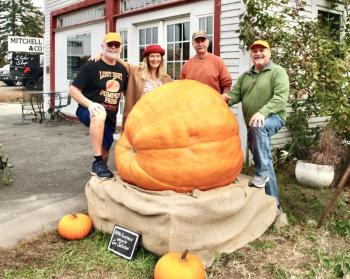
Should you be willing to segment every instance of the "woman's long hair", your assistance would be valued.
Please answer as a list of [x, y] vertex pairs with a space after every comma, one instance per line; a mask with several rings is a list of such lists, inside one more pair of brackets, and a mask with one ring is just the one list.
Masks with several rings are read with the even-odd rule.
[[[141, 64], [140, 71], [140, 75], [143, 80], [147, 80], [151, 78], [151, 68], [148, 62], [148, 56], [145, 56]], [[157, 78], [163, 79], [166, 75], [166, 73], [164, 69], [164, 59], [162, 55], [161, 60], [161, 62], [157, 70]]]

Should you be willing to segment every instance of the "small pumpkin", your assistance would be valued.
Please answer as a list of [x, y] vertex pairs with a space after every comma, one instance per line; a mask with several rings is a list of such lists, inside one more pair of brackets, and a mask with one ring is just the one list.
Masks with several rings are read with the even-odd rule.
[[195, 189], [206, 190], [230, 184], [240, 173], [243, 162], [243, 154], [241, 148], [238, 123], [234, 115], [218, 92], [209, 86], [193, 80], [181, 80], [165, 84], [146, 94], [138, 101], [129, 114], [124, 127], [124, 131], [115, 148], [115, 161], [118, 172], [122, 179], [130, 183], [145, 189], [154, 191], [163, 190], [173, 190], [177, 192], [189, 192]]
[[58, 232], [60, 235], [62, 237], [69, 240], [76, 240], [81, 239], [87, 236], [90, 232], [92, 228], [92, 223], [91, 219], [88, 215], [77, 213], [78, 214], [71, 213], [73, 214], [64, 215], [66, 216], [62, 217], [58, 224]]
[[154, 274], [154, 279], [204, 279], [206, 275], [205, 274], [205, 269], [199, 258], [196, 256], [188, 253], [188, 248], [183, 253], [173, 252], [166, 254], [159, 259], [155, 267]]

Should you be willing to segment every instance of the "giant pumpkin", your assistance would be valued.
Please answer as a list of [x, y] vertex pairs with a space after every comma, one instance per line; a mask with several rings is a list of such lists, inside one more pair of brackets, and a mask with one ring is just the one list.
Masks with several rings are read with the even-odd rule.
[[243, 159], [240, 142], [238, 124], [233, 114], [218, 92], [208, 86], [194, 80], [182, 80], [165, 84], [146, 94], [142, 97], [129, 114], [125, 124], [124, 131], [115, 148], [115, 158], [117, 170], [122, 179], [130, 183], [149, 190], [173, 190], [177, 192], [188, 192], [194, 189], [206, 190], [230, 184], [239, 174], [241, 170]]

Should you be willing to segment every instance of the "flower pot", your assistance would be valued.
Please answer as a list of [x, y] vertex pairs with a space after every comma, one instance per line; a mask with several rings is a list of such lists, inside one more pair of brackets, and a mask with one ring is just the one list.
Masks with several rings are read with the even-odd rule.
[[329, 187], [332, 182], [334, 178], [334, 167], [329, 165], [319, 165], [298, 160], [296, 165], [295, 172], [296, 178], [298, 183], [309, 186], [318, 188]]

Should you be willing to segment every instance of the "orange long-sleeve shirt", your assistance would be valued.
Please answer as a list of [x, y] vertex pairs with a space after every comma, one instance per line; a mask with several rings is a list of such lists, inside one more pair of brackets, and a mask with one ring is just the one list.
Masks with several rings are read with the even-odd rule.
[[184, 64], [180, 73], [180, 79], [189, 79], [198, 81], [208, 85], [214, 88], [220, 93], [230, 91], [232, 80], [227, 68], [222, 59], [219, 57], [210, 53], [209, 55], [203, 59], [199, 59], [195, 57], [193, 57]]

